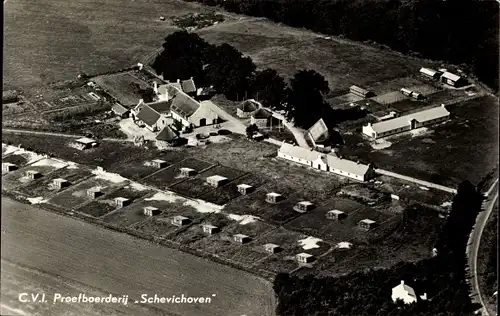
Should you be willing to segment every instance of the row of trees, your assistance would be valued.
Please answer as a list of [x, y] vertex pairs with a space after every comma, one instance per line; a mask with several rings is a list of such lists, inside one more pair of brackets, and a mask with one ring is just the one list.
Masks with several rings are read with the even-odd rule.
[[305, 27], [321, 33], [344, 36], [357, 41], [374, 41], [404, 53], [413, 53], [418, 56], [468, 65], [482, 81], [494, 88], [498, 88], [499, 65], [498, 60], [499, 5], [494, 1], [461, 0], [449, 1], [423, 0], [244, 0], [196, 0], [207, 5], [219, 5], [230, 11], [256, 16], [260, 16], [296, 27]]
[[[312, 275], [301, 278], [280, 273], [275, 280], [274, 287], [278, 299], [277, 314], [289, 316], [296, 315], [350, 315], [355, 316], [372, 315], [417, 315], [421, 316], [460, 315], [471, 315], [478, 308], [471, 303], [465, 272], [467, 239], [481, 206], [482, 197], [470, 182], [464, 182], [459, 186], [449, 218], [443, 227], [437, 245], [438, 252], [437, 256], [414, 263], [407, 262], [397, 264], [389, 269], [382, 269], [359, 272], [336, 278], [318, 278]], [[400, 283], [400, 280], [405, 280], [414, 288], [419, 296], [426, 292], [430, 300], [421, 300], [416, 304], [406, 305], [393, 303], [390, 297], [392, 288]]]
[[264, 106], [279, 110], [286, 110], [288, 120], [294, 120], [296, 126], [308, 128], [320, 118], [331, 119], [333, 124], [342, 119], [352, 117], [352, 113], [334, 113], [324, 101], [323, 96], [329, 92], [328, 83], [323, 76], [313, 70], [302, 70], [297, 72], [289, 83], [273, 69], [258, 70], [250, 57], [246, 57], [229, 44], [211, 45], [194, 33], [180, 31], [172, 34], [165, 38], [164, 50], [156, 59], [152, 65], [156, 72], [171, 81], [193, 77], [197, 85], [213, 86], [216, 91], [224, 94], [229, 100], [240, 100], [244, 97], [258, 99]]

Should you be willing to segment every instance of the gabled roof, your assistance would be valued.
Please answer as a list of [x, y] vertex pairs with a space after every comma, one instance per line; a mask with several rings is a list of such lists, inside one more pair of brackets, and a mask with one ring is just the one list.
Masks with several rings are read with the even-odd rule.
[[176, 216], [174, 216], [173, 219], [176, 220], [189, 220], [189, 218], [184, 216], [178, 215]]
[[268, 110], [263, 108], [258, 108], [252, 115], [252, 117], [255, 119], [266, 119], [272, 116], [272, 112]]
[[227, 178], [219, 175], [212, 175], [214, 176], [210, 176], [206, 178], [207, 181], [211, 180], [218, 181], [222, 181], [227, 180]]
[[311, 161], [315, 160], [318, 157], [319, 153], [299, 146], [295, 146], [287, 143], [283, 143], [279, 150], [280, 153], [300, 159]]
[[245, 100], [236, 107], [244, 112], [251, 112], [255, 111], [259, 108], [259, 104], [256, 101], [252, 100]]
[[144, 105], [140, 110], [138, 114], [137, 113], [137, 118], [139, 119], [149, 126], [153, 126], [158, 120], [160, 118], [160, 114], [156, 111], [147, 105]]
[[96, 141], [96, 140], [85, 137], [83, 137], [78, 139], [77, 138], [76, 142], [84, 144], [88, 144], [95, 143]]
[[200, 108], [200, 104], [196, 101], [181, 91], [177, 91], [171, 105], [171, 110], [183, 117], [189, 117], [193, 114]]
[[128, 112], [130, 110], [117, 103], [112, 106], [112, 111], [117, 114], [120, 115], [122, 115]]
[[327, 163], [330, 169], [335, 169], [343, 171], [344, 173], [348, 173], [360, 176], [364, 176], [370, 168], [370, 166], [345, 159], [339, 158], [335, 156], [328, 154], [326, 157]]
[[444, 72], [442, 75], [442, 77], [449, 79], [453, 81], [457, 81], [462, 78], [461, 77], [452, 73], [448, 72]]
[[450, 115], [450, 112], [443, 106], [437, 107], [414, 113], [388, 120], [376, 123], [371, 126], [374, 131], [378, 133], [382, 133], [396, 129], [402, 128], [408, 125], [410, 121], [415, 120], [419, 122], [424, 122], [435, 119], [443, 117]]
[[155, 102], [147, 103], [147, 105], [159, 113], [162, 113], [169, 112], [171, 107], [172, 101], [170, 100], [168, 101], [159, 101]]
[[407, 293], [409, 296], [416, 297], [416, 294], [413, 288], [405, 284], [404, 285], [404, 281], [401, 281], [401, 283], [393, 288], [392, 290], [395, 291], [400, 290], [400, 289]]
[[319, 142], [326, 141], [329, 137], [329, 133], [328, 128], [325, 123], [323, 119], [321, 118], [307, 131], [311, 137], [315, 142]]
[[194, 82], [192, 78], [189, 78], [191, 79], [181, 81], [181, 85], [182, 89], [185, 93], [189, 93], [196, 92], [196, 87]]
[[368, 224], [372, 224], [376, 223], [376, 221], [369, 219], [364, 219], [359, 222], [362, 222]]
[[156, 140], [165, 141], [169, 142], [179, 137], [176, 131], [174, 131], [171, 127], [167, 125], [160, 131], [156, 137]]
[[363, 94], [365, 94], [369, 93], [369, 91], [361, 87], [355, 85], [351, 85], [353, 86], [350, 86], [350, 90], [353, 91], [359, 92]]
[[438, 71], [428, 68], [425, 68], [423, 66], [420, 70], [421, 73], [431, 76], [435, 76], [438, 72]]

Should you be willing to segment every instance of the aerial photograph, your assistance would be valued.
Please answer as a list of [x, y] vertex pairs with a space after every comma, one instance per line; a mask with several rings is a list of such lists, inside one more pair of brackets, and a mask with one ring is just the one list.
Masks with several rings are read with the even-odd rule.
[[1, 243], [0, 315], [41, 316], [434, 316], [497, 316], [498, 258], [500, 1], [454, 0], [3, 0]]

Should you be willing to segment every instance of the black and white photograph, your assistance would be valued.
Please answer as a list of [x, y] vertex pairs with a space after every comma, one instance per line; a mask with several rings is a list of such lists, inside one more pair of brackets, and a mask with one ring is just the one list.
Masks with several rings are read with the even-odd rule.
[[42, 316], [497, 316], [498, 256], [500, 0], [3, 0], [1, 238], [0, 315]]

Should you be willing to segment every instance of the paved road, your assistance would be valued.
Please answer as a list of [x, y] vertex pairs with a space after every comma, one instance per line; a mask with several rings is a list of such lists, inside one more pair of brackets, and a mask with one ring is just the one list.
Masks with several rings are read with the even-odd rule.
[[481, 212], [476, 219], [476, 222], [472, 231], [469, 237], [469, 241], [467, 247], [468, 264], [470, 273], [472, 278], [470, 280], [472, 288], [471, 296], [472, 300], [482, 305], [481, 312], [483, 316], [491, 316], [483, 299], [479, 285], [477, 273], [477, 260], [481, 238], [482, 233], [491, 214], [499, 195], [498, 190], [498, 178], [492, 185], [486, 194], [488, 197], [484, 204], [484, 211]]
[[[95, 226], [88, 223], [42, 210], [31, 205], [22, 204], [2, 196], [1, 201], [2, 210], [1, 215], [2, 234], [1, 243], [1, 256], [3, 260], [13, 263], [13, 267], [2, 268], [2, 304], [6, 305], [6, 310], [19, 309], [28, 314], [55, 315], [167, 315], [171, 314], [186, 316], [239, 316], [245, 314], [249, 316], [274, 316], [275, 301], [272, 286], [269, 282], [248, 273], [126, 235]], [[49, 301], [58, 292], [74, 295], [85, 293], [127, 295], [134, 306], [130, 309], [118, 306], [87, 306], [83, 304], [69, 308], [53, 309], [47, 306], [18, 302], [19, 291], [28, 292], [31, 288], [39, 292], [46, 290]], [[140, 311], [133, 301], [139, 300], [142, 294], [165, 296], [181, 295], [213, 297], [211, 304], [160, 304], [144, 306], [148, 311]], [[88, 308], [102, 312], [87, 312]], [[159, 314], [152, 313], [159, 309]]]

